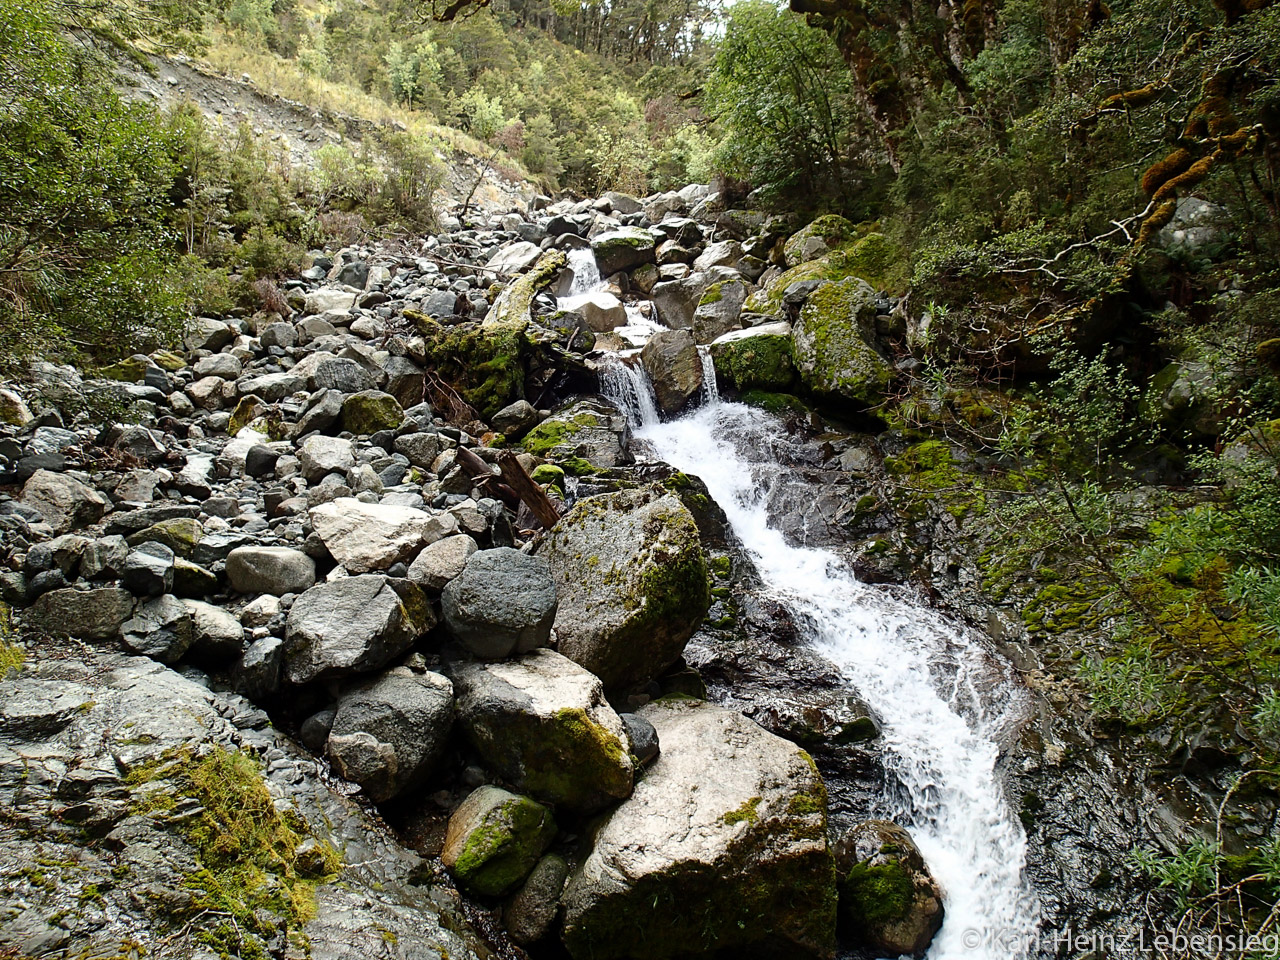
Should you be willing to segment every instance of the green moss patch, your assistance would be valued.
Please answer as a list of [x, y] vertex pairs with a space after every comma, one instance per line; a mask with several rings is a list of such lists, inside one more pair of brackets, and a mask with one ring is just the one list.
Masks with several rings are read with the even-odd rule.
[[914, 885], [905, 868], [897, 860], [891, 859], [887, 862], [873, 865], [863, 862], [855, 864], [840, 885], [840, 902], [842, 914], [856, 927], [878, 927], [905, 919], [910, 914], [914, 900]]
[[407, 310], [405, 315], [415, 322], [426, 340], [428, 365], [467, 403], [488, 419], [510, 403], [523, 398], [526, 358], [530, 348], [526, 324], [484, 325], [471, 323], [447, 328], [422, 314]]

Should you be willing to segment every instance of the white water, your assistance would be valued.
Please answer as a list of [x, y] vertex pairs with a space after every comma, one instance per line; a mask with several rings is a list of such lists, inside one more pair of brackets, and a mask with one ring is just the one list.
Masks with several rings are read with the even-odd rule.
[[563, 300], [584, 296], [603, 287], [603, 281], [592, 251], [589, 247], [570, 251], [568, 255], [568, 266], [573, 275], [570, 289]]

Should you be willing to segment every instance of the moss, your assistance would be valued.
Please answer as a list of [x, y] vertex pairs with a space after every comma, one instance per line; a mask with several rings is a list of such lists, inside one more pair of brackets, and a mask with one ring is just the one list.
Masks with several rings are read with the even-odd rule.
[[854, 240], [857, 235], [857, 227], [846, 219], [837, 215], [830, 214], [819, 217], [790, 237], [784, 245], [784, 254], [789, 265], [794, 265], [800, 262], [801, 252], [805, 242], [812, 237], [820, 238], [827, 246], [834, 247]]
[[707, 287], [699, 301], [698, 306], [710, 305], [719, 302], [723, 299], [723, 290], [724, 282], [718, 282]]
[[791, 336], [763, 334], [717, 345], [711, 352], [717, 375], [735, 389], [742, 391], [755, 390], [784, 391], [792, 385], [796, 377]]
[[796, 366], [806, 387], [816, 395], [847, 400], [863, 407], [873, 407], [881, 403], [894, 376], [893, 368], [864, 340], [862, 326], [869, 322], [871, 290], [862, 280], [851, 279], [827, 284], [814, 291], [802, 309], [794, 334]]
[[163, 370], [172, 373], [182, 370], [187, 364], [185, 358], [173, 351], [165, 350], [160, 350], [150, 355], [150, 359]]
[[538, 291], [550, 284], [567, 264], [567, 255], [562, 251], [552, 249], [544, 253], [533, 268], [510, 283], [496, 298], [482, 328], [488, 330], [499, 328], [523, 329], [532, 320], [531, 311], [533, 299]]
[[148, 542], [158, 542], [168, 547], [181, 557], [190, 557], [195, 547], [203, 537], [203, 528], [199, 521], [193, 518], [177, 518], [161, 521], [129, 536], [126, 540], [130, 546], [136, 546]]
[[555, 833], [556, 827], [547, 808], [525, 797], [515, 797], [488, 810], [484, 821], [468, 834], [462, 850], [452, 868], [453, 873], [470, 891], [483, 896], [498, 896], [508, 891], [525, 878]]
[[374, 391], [366, 391], [348, 396], [342, 404], [341, 416], [343, 428], [358, 436], [368, 436], [383, 430], [393, 430], [399, 427], [404, 418], [403, 411], [398, 401], [391, 395]]
[[531, 476], [536, 484], [556, 486], [562, 493], [565, 488], [565, 470], [555, 464], [542, 464], [535, 468]]
[[417, 325], [426, 342], [427, 361], [437, 375], [483, 416], [489, 418], [511, 403], [523, 398], [526, 357], [530, 348], [526, 324], [483, 325], [475, 323], [446, 327], [422, 314], [407, 310], [405, 315]]
[[570, 419], [552, 418], [541, 423], [527, 434], [522, 443], [523, 449], [536, 456], [550, 457], [557, 448], [567, 445], [580, 430], [600, 425], [600, 418], [590, 413], [581, 413]]
[[903, 920], [910, 914], [914, 901], [914, 885], [905, 868], [894, 858], [886, 862], [873, 865], [866, 862], [856, 863], [840, 884], [841, 911], [858, 927], [877, 927]]
[[758, 795], [750, 798], [737, 808], [721, 815], [720, 820], [727, 825], [732, 825], [743, 822], [754, 824], [759, 820], [758, 808], [763, 798]]
[[25, 651], [15, 642], [11, 622], [11, 615], [9, 606], [0, 600], [0, 680], [21, 670], [25, 662]]
[[730, 576], [732, 568], [732, 561], [730, 556], [726, 554], [713, 557], [708, 561], [708, 571], [718, 579], [724, 579]]
[[794, 415], [803, 417], [809, 415], [809, 407], [799, 398], [791, 394], [770, 392], [759, 390], [751, 390], [743, 394], [739, 399], [745, 404], [759, 408], [778, 416]]
[[234, 437], [243, 429], [259, 417], [265, 414], [268, 408], [264, 401], [256, 395], [250, 394], [240, 398], [231, 416], [227, 429], [228, 436]]
[[100, 369], [98, 373], [102, 378], [129, 383], [136, 383], [144, 380], [147, 364], [141, 357], [131, 357], [114, 364]]
[[257, 942], [242, 935], [247, 932], [267, 940], [282, 932], [296, 937], [315, 915], [315, 887], [336, 877], [342, 866], [338, 852], [315, 838], [320, 854], [300, 863], [299, 848], [308, 835], [301, 818], [280, 812], [263, 780], [258, 763], [244, 753], [217, 748], [200, 758], [186, 750], [168, 753], [129, 772], [126, 780], [135, 790], [134, 812], [165, 820], [168, 813], [178, 807], [179, 798], [196, 801], [197, 807], [169, 824], [192, 845], [200, 865], [183, 883], [192, 894], [191, 914], [222, 918], [196, 930], [193, 937], [222, 956], [266, 959], [268, 954]]
[[711, 599], [709, 574], [696, 529], [690, 516], [671, 518], [672, 523], [682, 519], [693, 529], [680, 539], [684, 546], [679, 553], [665, 557], [650, 566], [641, 577], [638, 601], [643, 607], [643, 615], [635, 622], [635, 628], [643, 633], [655, 628], [664, 628], [670, 622], [700, 621], [710, 607]]

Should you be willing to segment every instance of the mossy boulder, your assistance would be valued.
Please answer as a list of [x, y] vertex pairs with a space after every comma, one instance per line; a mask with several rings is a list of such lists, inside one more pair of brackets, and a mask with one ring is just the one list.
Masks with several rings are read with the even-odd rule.
[[174, 374], [187, 366], [185, 358], [177, 352], [169, 350], [158, 350], [150, 355], [150, 359], [163, 370]]
[[621, 271], [629, 271], [646, 264], [656, 263], [656, 242], [654, 236], [648, 231], [638, 227], [625, 227], [596, 236], [591, 242], [592, 250], [602, 276], [607, 277]]
[[1212, 365], [1189, 355], [1165, 366], [1152, 379], [1141, 406], [1142, 417], [1164, 428], [1200, 439], [1217, 437], [1224, 425], [1224, 412], [1218, 398], [1231, 378], [1227, 372], [1215, 370]]
[[630, 436], [625, 417], [607, 400], [584, 400], [574, 403], [545, 420], [527, 434], [522, 442], [523, 449], [529, 453], [556, 461], [568, 472], [581, 474], [631, 463], [626, 447]]
[[148, 360], [145, 356], [136, 355], [99, 369], [99, 375], [103, 378], [126, 383], [137, 383], [143, 381], [148, 365]]
[[783, 246], [787, 267], [793, 267], [822, 256], [830, 249], [854, 241], [857, 236], [857, 227], [845, 218], [833, 214], [819, 217], [790, 237]]
[[466, 323], [455, 326], [445, 326], [422, 314], [406, 311], [423, 335], [425, 342], [426, 364], [466, 402], [487, 419], [517, 400], [524, 399], [527, 359], [531, 351], [527, 323], [493, 324]]
[[695, 518], [676, 496], [656, 486], [589, 498], [578, 503], [549, 533], [537, 553], [549, 562], [560, 599], [555, 625], [560, 652], [600, 677], [607, 689], [632, 689], [656, 677], [679, 657], [710, 605], [709, 576]]
[[512, 661], [458, 665], [452, 672], [458, 699], [458, 715], [462, 726], [484, 764], [505, 782], [539, 800], [582, 813], [594, 812], [631, 794], [634, 770], [629, 753], [629, 742], [623, 722], [606, 700], [600, 680], [582, 667], [552, 650], [539, 649]]
[[556, 826], [548, 808], [528, 798], [491, 786], [483, 786], [471, 793], [450, 819], [441, 858], [445, 866], [465, 889], [480, 896], [499, 896], [515, 888], [530, 872], [555, 836]]
[[32, 415], [27, 405], [21, 396], [15, 392], [7, 389], [0, 388], [0, 424], [6, 424], [11, 426], [24, 427], [32, 420]]
[[735, 712], [703, 702], [681, 698], [655, 701], [637, 712], [657, 730], [662, 752], [633, 792], [595, 831], [589, 853], [571, 877], [564, 895], [563, 940], [574, 960], [651, 960], [704, 955], [743, 955], [787, 958], [830, 957], [835, 947], [836, 877], [827, 841], [827, 791], [809, 755]]
[[881, 404], [894, 375], [893, 369], [871, 346], [876, 311], [874, 290], [863, 280], [848, 278], [842, 281], [824, 284], [812, 293], [803, 307], [793, 331], [795, 364], [803, 384], [811, 393], [825, 400], [844, 402], [863, 410]]
[[780, 322], [727, 333], [713, 341], [710, 347], [710, 353], [718, 378], [738, 391], [757, 390], [782, 391], [791, 387], [797, 377], [793, 359], [792, 330], [790, 323]]
[[196, 547], [204, 537], [204, 528], [198, 520], [191, 518], [176, 518], [161, 521], [131, 535], [127, 539], [128, 545], [135, 547], [147, 542], [161, 543], [178, 555], [188, 559], [192, 557]]
[[358, 436], [368, 436], [383, 430], [395, 430], [404, 419], [403, 409], [397, 400], [389, 394], [378, 391], [371, 390], [357, 393], [347, 397], [342, 404], [342, 425], [344, 429]]
[[841, 924], [853, 939], [874, 950], [894, 955], [922, 956], [942, 924], [944, 911], [940, 889], [930, 874], [918, 849], [905, 829], [888, 821], [874, 820], [859, 825], [836, 842], [834, 851], [839, 880], [839, 907]]
[[567, 264], [567, 255], [562, 251], [553, 249], [545, 252], [534, 266], [507, 286], [497, 297], [484, 320], [484, 327], [503, 327], [521, 328], [532, 320], [531, 310], [534, 297], [538, 292], [552, 283]]

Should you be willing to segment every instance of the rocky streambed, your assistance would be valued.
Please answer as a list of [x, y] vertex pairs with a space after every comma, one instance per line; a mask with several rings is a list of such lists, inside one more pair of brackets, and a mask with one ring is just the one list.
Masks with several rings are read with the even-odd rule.
[[[406, 246], [344, 249], [283, 286], [289, 310], [196, 320], [184, 345], [90, 373], [42, 363], [0, 395], [0, 580], [6, 616], [0, 715], [0, 948], [28, 956], [552, 957], [827, 956], [1054, 954], [1033, 942], [1039, 915], [1065, 922], [1101, 907], [1127, 924], [1138, 906], [1077, 875], [1090, 844], [1109, 856], [1124, 842], [1124, 822], [1082, 826], [1079, 808], [1047, 816], [1028, 842], [1015, 811], [1034, 786], [1046, 795], [1066, 776], [1032, 756], [1023, 724], [1039, 707], [978, 636], [923, 609], [919, 594], [858, 584], [852, 577], [908, 581], [856, 536], [883, 454], [863, 436], [803, 409], [794, 393], [857, 425], [894, 375], [886, 344], [906, 323], [892, 301], [861, 280], [838, 278], [822, 231], [723, 207], [708, 187], [639, 200], [615, 194], [513, 214]], [[1117, 778], [1095, 768], [1096, 792], [1079, 802], [1111, 809]], [[928, 699], [925, 715], [867, 703], [868, 695]], [[758, 405], [702, 408], [717, 385]], [[881, 685], [886, 666], [902, 661], [901, 683]], [[972, 927], [989, 938], [976, 949], [961, 936]]]

